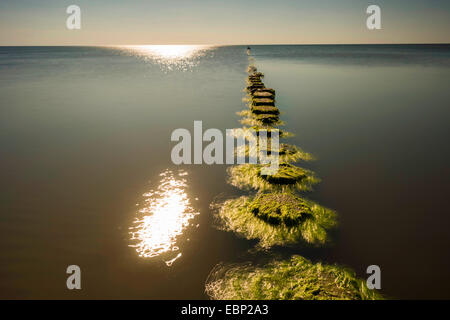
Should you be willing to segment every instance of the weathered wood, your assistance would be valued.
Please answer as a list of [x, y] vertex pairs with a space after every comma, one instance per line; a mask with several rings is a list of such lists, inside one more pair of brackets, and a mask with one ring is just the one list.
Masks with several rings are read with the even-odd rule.
[[252, 84], [262, 84], [263, 82], [261, 80], [257, 79], [249, 79], [248, 82]]
[[251, 106], [251, 109], [252, 113], [257, 114], [271, 114], [278, 115], [279, 113], [279, 109], [274, 106], [270, 106], [264, 105], [262, 106]]
[[276, 96], [272, 93], [267, 91], [262, 91], [256, 90], [252, 95], [253, 98], [267, 98], [274, 99], [275, 97]]
[[256, 116], [256, 118], [257, 120], [264, 124], [271, 124], [279, 122], [279, 118], [278, 115], [272, 114], [260, 114]]
[[270, 88], [260, 88], [257, 90], [254, 91], [257, 92], [268, 92], [273, 94], [274, 96], [275, 94], [275, 90]]
[[274, 106], [275, 102], [274, 99], [266, 98], [253, 98], [252, 101], [252, 105], [257, 106]]
[[247, 70], [249, 73], [253, 73], [257, 72], [257, 68], [255, 66], [251, 65], [249, 66], [248, 66]]
[[256, 91], [256, 90], [265, 88], [266, 87], [262, 84], [253, 84], [255, 85], [251, 85], [247, 87], [247, 91], [251, 92]]

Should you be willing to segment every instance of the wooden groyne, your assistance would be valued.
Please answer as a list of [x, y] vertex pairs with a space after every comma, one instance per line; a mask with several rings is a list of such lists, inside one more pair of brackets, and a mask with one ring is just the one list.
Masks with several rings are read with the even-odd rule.
[[[272, 132], [284, 124], [279, 118], [281, 113], [276, 103], [276, 93], [274, 89], [266, 87], [263, 81], [264, 74], [258, 71], [250, 56], [246, 89], [248, 108], [238, 114], [242, 116], [241, 123], [250, 127], [243, 126], [243, 130], [251, 130], [258, 135], [261, 130], [268, 130], [268, 140], [265, 151], [272, 156], [278, 156], [279, 166], [276, 173], [269, 175], [262, 172], [266, 164], [246, 164], [236, 165], [229, 168], [229, 183], [245, 191], [250, 191], [249, 195], [227, 200], [214, 206], [217, 210], [216, 216], [222, 223], [221, 230], [231, 231], [244, 238], [259, 240], [258, 248], [267, 249], [274, 246], [288, 246], [303, 242], [311, 246], [320, 246], [329, 242], [328, 231], [336, 225], [336, 212], [304, 198], [301, 193], [312, 190], [312, 186], [320, 181], [313, 172], [297, 165], [297, 161], [308, 161], [314, 158], [296, 145], [283, 143], [275, 150], [270, 142]], [[220, 264], [213, 269], [206, 283], [206, 292], [212, 299], [382, 299], [376, 291], [368, 289], [363, 279], [358, 279], [353, 271], [339, 266], [315, 263], [295, 254], [288, 260], [274, 260], [263, 266], [245, 264], [239, 265], [234, 264], [228, 265]], [[292, 135], [281, 129], [279, 136], [283, 139]], [[244, 151], [247, 157], [250, 152], [250, 146], [246, 146]]]

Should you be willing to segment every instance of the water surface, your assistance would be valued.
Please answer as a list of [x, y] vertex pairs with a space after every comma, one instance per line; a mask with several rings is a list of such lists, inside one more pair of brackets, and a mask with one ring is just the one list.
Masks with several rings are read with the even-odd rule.
[[[234, 128], [239, 126], [236, 111], [242, 110], [247, 62], [246, 47], [0, 47], [0, 199], [0, 298], [100, 298], [205, 299], [204, 283], [211, 269], [220, 261], [235, 262], [249, 259], [248, 251], [255, 243], [215, 229], [209, 204], [217, 197], [228, 198], [242, 193], [225, 183], [226, 166], [174, 166], [170, 159], [170, 133], [177, 128], [193, 129], [193, 120], [202, 120], [204, 128]], [[266, 74], [265, 84], [277, 90], [277, 101], [288, 130], [297, 134], [291, 141], [317, 156], [318, 160], [308, 165], [324, 180], [308, 197], [339, 212], [339, 227], [333, 234], [333, 244], [325, 248], [274, 248], [274, 252], [285, 254], [298, 253], [310, 259], [349, 265], [362, 277], [368, 264], [381, 266], [383, 294], [397, 298], [449, 298], [450, 236], [449, 199], [450, 183], [448, 138], [450, 61], [450, 47], [444, 45], [414, 46], [253, 46], [257, 67]], [[145, 205], [146, 196], [159, 210], [173, 215], [173, 224], [165, 224], [156, 244], [152, 232], [141, 234], [145, 245], [161, 244], [168, 250], [148, 258], [136, 249], [130, 230]], [[66, 290], [66, 269], [69, 264], [80, 265], [82, 272], [82, 291]], [[165, 193], [161, 175], [171, 171], [175, 190]], [[152, 202], [149, 192], [159, 189], [162, 202]], [[184, 222], [181, 212], [198, 213]]]

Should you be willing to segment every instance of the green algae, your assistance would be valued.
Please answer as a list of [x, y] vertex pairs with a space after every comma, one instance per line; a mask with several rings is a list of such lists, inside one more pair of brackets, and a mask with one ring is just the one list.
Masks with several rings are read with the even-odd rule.
[[250, 76], [246, 78], [248, 84], [249, 83], [258, 82], [262, 82], [262, 79], [263, 78], [254, 76]]
[[276, 193], [258, 194], [249, 206], [249, 210], [257, 217], [273, 225], [283, 225], [291, 227], [296, 226], [300, 224], [312, 215], [312, 210], [304, 200], [290, 193], [286, 193], [282, 192], [280, 193], [274, 192]]
[[271, 127], [276, 126], [280, 126], [284, 125], [284, 122], [280, 120], [278, 115], [272, 114], [256, 114], [254, 113], [250, 110], [244, 110], [236, 113], [244, 118], [240, 119], [242, 120], [239, 120], [241, 124], [248, 126]]
[[258, 72], [257, 71], [257, 68], [253, 65], [249, 65], [247, 69], [247, 71], [249, 74], [254, 73]]
[[260, 173], [260, 177], [273, 184], [286, 185], [294, 184], [305, 179], [308, 175], [308, 171], [296, 166], [286, 163], [280, 163], [277, 173], [271, 175], [267, 175]]
[[273, 133], [277, 132], [280, 139], [281, 138], [288, 138], [293, 136], [293, 134], [289, 132], [268, 126], [263, 126], [255, 125], [248, 128], [246, 127], [235, 129], [232, 131], [232, 135], [236, 138], [243, 137], [247, 140], [248, 140], [259, 137], [259, 136], [261, 132], [265, 132], [267, 138], [270, 139]]
[[264, 105], [252, 105], [251, 108], [252, 113], [257, 114], [273, 114], [277, 115], [280, 113], [278, 108], [274, 107], [276, 106]]
[[300, 148], [294, 145], [286, 144], [280, 144], [278, 148], [268, 148], [262, 149], [258, 144], [255, 146], [247, 144], [246, 145], [237, 147], [235, 153], [241, 155], [243, 154], [245, 157], [249, 157], [252, 154], [256, 155], [261, 151], [269, 157], [269, 161], [272, 160], [270, 157], [278, 156], [279, 163], [285, 163], [296, 162], [300, 160], [305, 161], [310, 161], [314, 160], [313, 155], [304, 151]]
[[[225, 231], [231, 231], [244, 238], [250, 240], [255, 239], [259, 241], [258, 244], [261, 248], [269, 248], [273, 246], [280, 246], [291, 245], [302, 241], [314, 245], [324, 244], [329, 240], [327, 231], [336, 225], [336, 213], [311, 201], [303, 199], [291, 193], [270, 193], [268, 194], [261, 194], [254, 197], [243, 196], [236, 199], [230, 199], [216, 206], [218, 210], [215, 216], [218, 222], [218, 228]], [[274, 203], [276, 198], [282, 198], [289, 199], [287, 203]], [[270, 218], [271, 222], [266, 221]]]
[[256, 266], [249, 263], [245, 264], [226, 265], [220, 264], [215, 267], [207, 279], [205, 291], [212, 299], [221, 300], [376, 300], [383, 299], [382, 295], [375, 291], [367, 288], [364, 280], [358, 279], [353, 271], [344, 267], [336, 265], [328, 265], [320, 263], [315, 264], [303, 257], [295, 255], [288, 260], [275, 260], [263, 266]]
[[275, 100], [270, 98], [252, 98], [251, 104], [253, 105], [251, 106], [261, 106], [265, 105], [270, 106], [274, 106], [275, 104]]
[[248, 82], [252, 83], [257, 82], [262, 82], [261, 78], [259, 77], [254, 76], [250, 76], [247, 78]]
[[274, 95], [275, 95], [275, 90], [271, 88], [264, 88], [256, 90], [253, 94], [255, 93], [266, 92], [270, 93]]
[[312, 190], [312, 186], [320, 181], [314, 174], [313, 172], [308, 170], [285, 163], [280, 163], [277, 173], [272, 175], [265, 175], [261, 173], [261, 169], [265, 168], [269, 168], [269, 165], [255, 164], [244, 164], [231, 167], [228, 169], [229, 177], [229, 183], [234, 186], [246, 190], [254, 189], [262, 191], [277, 190], [289, 190], [308, 191]]
[[[243, 136], [249, 141], [259, 136], [261, 130], [268, 130], [268, 139], [265, 152], [272, 163], [278, 157], [279, 167], [277, 173], [270, 175], [261, 172], [270, 165], [256, 164], [244, 164], [228, 168], [229, 183], [244, 190], [259, 190], [255, 196], [243, 196], [212, 206], [217, 209], [215, 216], [222, 230], [231, 231], [248, 240], [258, 240], [258, 248], [268, 249], [274, 246], [284, 246], [296, 244], [301, 241], [313, 245], [323, 245], [329, 241], [329, 230], [336, 226], [337, 215], [335, 211], [321, 206], [296, 194], [295, 191], [309, 191], [319, 180], [313, 172], [291, 164], [299, 160], [310, 161], [313, 157], [294, 145], [280, 144], [278, 150], [271, 150], [271, 131], [278, 130], [280, 139], [289, 137], [293, 134], [274, 128], [284, 124], [279, 118], [279, 109], [275, 107], [275, 90], [265, 86], [261, 79], [264, 75], [257, 70], [253, 63], [254, 59], [249, 57], [248, 77], [246, 90], [248, 94], [244, 101], [248, 104], [249, 109], [237, 113], [244, 118], [239, 121], [250, 128], [245, 127], [234, 132], [235, 137]], [[314, 264], [301, 256], [293, 256], [290, 260], [274, 261], [264, 266], [255, 266], [248, 264], [226, 266], [222, 264], [213, 269], [206, 283], [206, 292], [213, 299], [299, 299], [305, 300], [342, 299], [362, 300], [383, 298], [377, 291], [369, 290], [363, 280], [357, 278], [352, 270], [335, 265]], [[239, 146], [235, 153], [247, 156], [256, 154], [254, 145]]]
[[251, 96], [253, 98], [270, 98], [274, 99], [275, 98], [275, 94], [271, 92], [267, 91], [260, 91], [258, 90], [254, 92], [253, 93]]
[[264, 84], [260, 83], [256, 83], [258, 84], [252, 84], [248, 86], [247, 86], [246, 90], [251, 93], [252, 92], [257, 90], [260, 89], [264, 88]]
[[[264, 74], [261, 72], [253, 71], [255, 72], [249, 73], [249, 76], [247, 77], [252, 78], [264, 78]], [[256, 67], [255, 68], [256, 70]]]
[[[304, 151], [300, 148], [294, 145], [286, 144], [281, 144], [278, 151], [280, 163], [287, 162], [296, 162], [299, 160], [307, 161], [311, 161], [315, 159], [313, 155]], [[278, 150], [274, 150], [275, 153]]]

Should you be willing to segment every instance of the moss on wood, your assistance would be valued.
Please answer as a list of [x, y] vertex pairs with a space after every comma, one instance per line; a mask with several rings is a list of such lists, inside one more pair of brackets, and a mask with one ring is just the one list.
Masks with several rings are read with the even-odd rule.
[[262, 91], [258, 90], [254, 92], [253, 91], [252, 98], [266, 98], [273, 99], [275, 98], [275, 94], [271, 92], [267, 91]]
[[255, 95], [253, 94], [258, 93], [267, 92], [273, 94], [275, 97], [275, 90], [270, 88], [259, 88], [257, 89], [252, 92], [251, 91], [251, 95]]
[[268, 165], [256, 164], [244, 164], [231, 167], [228, 170], [229, 174], [229, 178], [228, 182], [234, 186], [246, 190], [252, 189], [261, 191], [280, 190], [288, 191], [289, 190], [310, 191], [313, 185], [319, 182], [319, 178], [315, 177], [314, 172], [304, 169], [283, 163], [279, 165], [278, 173], [271, 175], [263, 175], [261, 169], [270, 167]]
[[261, 132], [265, 133], [267, 138], [271, 138], [273, 134], [278, 133], [279, 138], [286, 138], [291, 137], [294, 135], [292, 133], [276, 128], [269, 126], [261, 126], [255, 125], [248, 128], [246, 127], [241, 128], [232, 130], [231, 134], [236, 138], [240, 137], [244, 137], [245, 139], [249, 140], [253, 138], [258, 138]]
[[250, 240], [255, 239], [259, 240], [259, 246], [265, 248], [269, 248], [276, 245], [291, 245], [301, 241], [314, 245], [324, 244], [328, 241], [328, 230], [332, 228], [336, 225], [336, 213], [332, 210], [323, 207], [311, 201], [303, 199], [288, 192], [286, 193], [277, 193], [261, 194], [254, 197], [243, 196], [236, 199], [229, 200], [214, 206], [217, 210], [215, 214], [219, 224], [218, 227], [223, 230], [235, 232], [240, 236]]
[[377, 291], [368, 289], [364, 280], [358, 279], [352, 270], [338, 265], [328, 265], [320, 263], [314, 263], [301, 256], [295, 255], [287, 260], [274, 260], [267, 264], [259, 266], [248, 263], [236, 265], [217, 265], [209, 275], [206, 285], [206, 292], [212, 299], [221, 300], [340, 300], [378, 300], [384, 298]]
[[255, 91], [259, 89], [263, 89], [265, 86], [262, 84], [254, 84], [247, 86], [246, 90], [251, 93], [251, 92]]
[[249, 205], [248, 209], [257, 217], [273, 225], [285, 225], [291, 227], [299, 225], [312, 215], [312, 210], [305, 200], [288, 192], [261, 194], [257, 195]]
[[260, 82], [262, 81], [257, 81], [253, 82], [249, 81], [248, 84], [249, 87], [258, 86], [262, 86], [260, 85], [264, 86], [264, 83]]
[[280, 120], [278, 115], [272, 114], [255, 114], [250, 111], [252, 110], [242, 110], [244, 111], [237, 112], [237, 114], [243, 117], [245, 117], [244, 118], [240, 120], [241, 124], [249, 126], [270, 127], [283, 125], [284, 123]]
[[259, 154], [259, 152], [263, 152], [265, 154], [269, 157], [276, 156], [278, 152], [279, 163], [287, 163], [296, 162], [300, 160], [305, 161], [311, 161], [315, 158], [310, 154], [304, 151], [298, 147], [293, 145], [287, 144], [280, 144], [278, 150], [270, 147], [270, 143], [268, 143], [269, 146], [266, 145], [265, 149], [260, 149], [260, 145], [252, 146], [248, 144], [236, 148], [236, 154], [244, 154], [247, 158], [251, 154]]
[[281, 144], [278, 152], [279, 152], [280, 163], [287, 162], [297, 162], [298, 160], [309, 161], [314, 160], [314, 157], [310, 154], [304, 151], [300, 148], [294, 145], [286, 144]]
[[257, 106], [264, 106], [262, 105], [270, 106], [274, 106], [275, 102], [274, 99], [268, 98], [252, 98], [252, 105]]
[[272, 175], [264, 174], [260, 171], [259, 173], [260, 177], [273, 184], [284, 185], [288, 185], [295, 184], [300, 181], [306, 178], [308, 174], [308, 171], [296, 166], [286, 163], [280, 163], [277, 173]]
[[247, 69], [247, 72], [250, 73], [255, 73], [257, 72], [257, 68], [253, 65], [249, 65]]
[[251, 106], [251, 111], [256, 114], [271, 114], [278, 115], [279, 113], [279, 109], [274, 106], [262, 105], [258, 106]]

